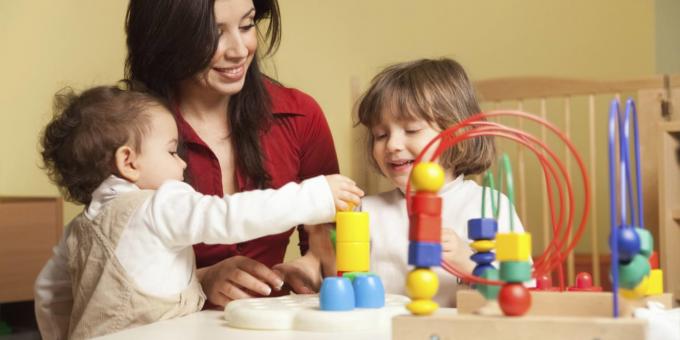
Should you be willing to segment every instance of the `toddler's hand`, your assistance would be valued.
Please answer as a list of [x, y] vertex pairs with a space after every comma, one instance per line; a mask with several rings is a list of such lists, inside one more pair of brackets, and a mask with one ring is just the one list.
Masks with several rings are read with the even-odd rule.
[[469, 257], [473, 254], [473, 252], [465, 240], [458, 236], [452, 229], [442, 228], [441, 240], [442, 248], [442, 256], [444, 260], [450, 263], [455, 267], [467, 273], [471, 273], [474, 268], [475, 264]]
[[357, 187], [355, 182], [344, 176], [336, 174], [337, 175], [331, 175], [325, 176], [332, 192], [336, 208], [339, 211], [349, 210], [350, 204], [359, 205], [360, 199], [365, 193], [358, 187]]

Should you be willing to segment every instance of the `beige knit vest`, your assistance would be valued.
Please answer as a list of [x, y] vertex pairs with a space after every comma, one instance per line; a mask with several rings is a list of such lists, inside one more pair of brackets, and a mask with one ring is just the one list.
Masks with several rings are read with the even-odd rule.
[[69, 338], [78, 339], [94, 337], [162, 320], [185, 315], [200, 310], [205, 302], [205, 296], [194, 273], [187, 288], [177, 295], [169, 297], [161, 297], [153, 296], [140, 290], [121, 265], [115, 255], [115, 250], [121, 235], [135, 211], [152, 195], [153, 191], [138, 191], [121, 195], [109, 203], [92, 222], [82, 214], [75, 218], [70, 224], [71, 231], [67, 240], [67, 244], [74, 302], [70, 320]]

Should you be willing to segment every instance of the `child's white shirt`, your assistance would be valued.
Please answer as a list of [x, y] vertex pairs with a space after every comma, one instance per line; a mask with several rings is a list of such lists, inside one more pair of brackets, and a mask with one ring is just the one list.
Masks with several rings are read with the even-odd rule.
[[[145, 292], [157, 296], [170, 296], [181, 292], [189, 283], [196, 264], [192, 245], [197, 243], [232, 244], [286, 231], [297, 224], [319, 224], [333, 221], [336, 212], [332, 193], [324, 176], [319, 176], [299, 183], [289, 183], [276, 190], [271, 189], [243, 192], [221, 197], [199, 194], [190, 185], [177, 181], [166, 181], [132, 216], [121, 236], [115, 251], [115, 255], [132, 280]], [[65, 239], [71, 231], [67, 229], [59, 244], [54, 249], [54, 254], [40, 273], [35, 284], [35, 310], [43, 338], [66, 338], [73, 299]], [[140, 190], [136, 185], [112, 175], [96, 189], [84, 214], [90, 220], [94, 219], [109, 202], [121, 194]]]
[[[361, 210], [369, 213], [370, 219], [371, 249], [371, 271], [380, 276], [387, 293], [406, 295], [405, 284], [407, 274], [414, 268], [408, 264], [409, 222], [407, 213], [405, 196], [398, 188], [390, 191], [362, 198]], [[462, 175], [448, 183], [438, 193], [443, 198], [442, 217], [442, 227], [453, 230], [461, 239], [471, 241], [467, 237], [467, 223], [469, 219], [481, 217], [482, 187], [472, 180], [465, 180]], [[455, 293], [459, 286], [455, 277], [437, 266], [434, 270], [439, 278], [439, 290], [434, 299], [439, 305], [450, 308], [455, 300]], [[502, 194], [498, 222], [499, 232], [509, 232], [509, 200]], [[523, 231], [523, 227], [516, 213], [513, 208], [512, 214], [514, 221], [514, 231]], [[491, 195], [487, 190], [486, 201], [486, 212], [485, 217], [491, 217]]]

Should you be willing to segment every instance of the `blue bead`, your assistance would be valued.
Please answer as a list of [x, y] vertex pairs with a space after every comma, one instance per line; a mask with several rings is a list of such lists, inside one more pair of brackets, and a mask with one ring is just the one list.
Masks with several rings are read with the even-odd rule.
[[441, 260], [442, 247], [440, 243], [418, 242], [413, 241], [409, 243], [408, 264], [418, 267], [431, 267], [440, 266]]
[[323, 280], [321, 287], [319, 296], [320, 302], [320, 309], [326, 311], [346, 311], [353, 310], [355, 306], [355, 296], [353, 287], [351, 282], [349, 279], [342, 277], [328, 277]]
[[494, 218], [476, 218], [474, 219], [468, 219], [468, 238], [472, 240], [490, 240], [494, 239], [498, 229], [497, 222]]
[[[618, 238], [617, 242], [618, 244], [619, 262], [628, 262], [636, 255], [640, 252], [641, 247], [640, 238], [634, 227], [626, 226], [619, 227], [618, 232]], [[613, 241], [610, 235], [610, 243]]]
[[482, 277], [484, 272], [489, 269], [494, 269], [496, 268], [492, 265], [488, 264], [478, 264], [473, 270], [472, 274], [475, 276]]
[[487, 264], [492, 263], [495, 259], [495, 253], [491, 252], [478, 252], [469, 257], [474, 262], [478, 264]]
[[385, 304], [385, 291], [380, 277], [373, 275], [369, 275], [365, 276], [358, 276], [354, 278], [353, 285], [355, 294], [356, 308], [382, 308]]

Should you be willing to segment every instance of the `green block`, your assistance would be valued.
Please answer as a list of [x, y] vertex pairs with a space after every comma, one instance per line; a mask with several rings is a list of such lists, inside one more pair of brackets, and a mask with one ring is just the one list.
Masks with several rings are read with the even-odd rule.
[[[499, 286], [493, 285], [475, 284], [475, 289], [481, 294], [488, 300], [496, 300], [501, 287]], [[493, 268], [494, 269], [488, 269], [482, 272], [481, 277], [488, 280], [499, 280], [499, 273], [497, 269]]]
[[651, 233], [646, 228], [635, 227], [635, 230], [639, 236], [640, 240], [640, 253], [649, 259], [653, 250], [653, 237]]
[[531, 263], [527, 261], [504, 261], [500, 263], [500, 280], [507, 282], [525, 282], [531, 280]]
[[630, 289], [634, 289], [643, 279], [646, 276], [650, 273], [650, 265], [648, 260], [644, 255], [637, 254], [633, 258], [629, 263], [625, 264], [619, 264], [619, 285], [623, 288]]
[[347, 278], [351, 281], [353, 282], [353, 281], [356, 277], [363, 276], [368, 276], [375, 275], [374, 273], [370, 272], [345, 272], [344, 274], [343, 272], [343, 277]]

